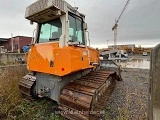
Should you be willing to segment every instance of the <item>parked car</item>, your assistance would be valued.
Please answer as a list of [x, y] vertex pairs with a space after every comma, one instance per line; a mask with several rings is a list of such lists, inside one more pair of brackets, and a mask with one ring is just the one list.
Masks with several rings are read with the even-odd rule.
[[142, 56], [143, 54], [143, 56], [147, 56], [147, 52], [143, 52]]

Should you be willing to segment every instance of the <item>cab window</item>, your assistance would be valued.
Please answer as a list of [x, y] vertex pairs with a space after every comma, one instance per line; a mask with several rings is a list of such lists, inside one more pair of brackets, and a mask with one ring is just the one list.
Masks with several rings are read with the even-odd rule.
[[49, 22], [42, 24], [41, 24], [39, 36], [39, 43], [41, 43], [53, 41], [59, 41], [59, 39], [62, 33], [62, 24], [60, 18], [53, 20]]
[[85, 45], [84, 36], [83, 26], [83, 22], [81, 18], [71, 14], [69, 14], [69, 41], [73, 42], [78, 41], [80, 44]]

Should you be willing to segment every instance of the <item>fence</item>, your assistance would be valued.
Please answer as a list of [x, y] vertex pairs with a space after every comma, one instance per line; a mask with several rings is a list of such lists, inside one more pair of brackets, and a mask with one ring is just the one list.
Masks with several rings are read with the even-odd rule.
[[24, 55], [26, 54], [20, 53], [1, 53], [0, 56], [0, 64], [3, 65], [1, 64], [15, 63], [15, 59], [18, 58], [24, 58]]

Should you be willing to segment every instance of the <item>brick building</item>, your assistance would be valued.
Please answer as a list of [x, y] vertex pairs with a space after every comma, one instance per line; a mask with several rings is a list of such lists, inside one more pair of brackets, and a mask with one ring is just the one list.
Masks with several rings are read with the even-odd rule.
[[13, 52], [16, 53], [17, 53], [19, 49], [21, 53], [22, 51], [22, 47], [31, 43], [32, 39], [32, 37], [22, 36], [16, 36], [14, 37], [11, 39], [12, 38], [5, 39], [7, 38], [0, 38], [0, 45], [1, 49], [0, 47], [0, 53], [8, 52], [12, 52], [12, 39], [13, 41]]
[[0, 53], [4, 53], [7, 52], [8, 43], [8, 39], [4, 38], [0, 38]]

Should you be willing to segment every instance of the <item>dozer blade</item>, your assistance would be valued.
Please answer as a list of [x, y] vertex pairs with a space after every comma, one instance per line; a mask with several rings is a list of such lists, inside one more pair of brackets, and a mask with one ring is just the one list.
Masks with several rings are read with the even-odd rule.
[[99, 70], [101, 71], [94, 71], [72, 82], [65, 86], [61, 93], [60, 98], [59, 107], [58, 107], [61, 111], [61, 115], [71, 120], [96, 120], [102, 118], [103, 114], [104, 116], [104, 111], [107, 101], [109, 98], [115, 86], [116, 82], [116, 72], [109, 71], [103, 70]]
[[34, 93], [36, 93], [33, 91], [35, 91], [34, 87], [35, 89], [35, 85], [36, 77], [29, 74], [28, 74], [22, 78], [19, 83], [19, 89], [23, 96], [27, 98], [27, 99], [34, 100], [36, 97]]
[[112, 60], [100, 60], [100, 68], [103, 69], [108, 70], [115, 71], [117, 75], [117, 79], [118, 81], [122, 81], [121, 73], [121, 69], [119, 65], [118, 65]]

